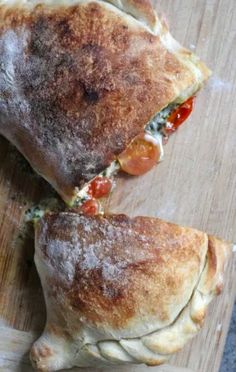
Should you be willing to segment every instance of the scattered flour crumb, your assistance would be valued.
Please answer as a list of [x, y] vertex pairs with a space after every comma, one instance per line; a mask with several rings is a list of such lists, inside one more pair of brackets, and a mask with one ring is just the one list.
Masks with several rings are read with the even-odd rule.
[[221, 332], [222, 328], [222, 324], [220, 322], [217, 326], [217, 332]]
[[196, 49], [196, 45], [192, 44], [190, 44], [189, 47], [191, 50], [195, 50]]

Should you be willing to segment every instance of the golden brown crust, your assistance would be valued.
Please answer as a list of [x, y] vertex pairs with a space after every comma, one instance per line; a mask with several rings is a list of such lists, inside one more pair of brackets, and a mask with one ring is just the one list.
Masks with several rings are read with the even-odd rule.
[[[115, 156], [123, 151], [130, 142], [145, 126], [158, 111], [175, 99], [178, 95], [196, 82], [196, 78], [192, 70], [182, 63], [172, 52], [168, 51], [159, 38], [152, 33], [139, 22], [109, 4], [102, 2], [85, 2], [77, 5], [64, 7], [39, 5], [33, 9], [11, 7], [7, 10], [3, 5], [0, 9], [0, 94], [0, 133], [7, 137], [26, 157], [37, 172], [47, 179], [66, 201], [70, 201], [74, 195], [76, 187], [91, 179], [111, 163]], [[152, 12], [148, 1], [135, 2], [136, 8], [151, 16]], [[135, 1], [129, 1], [130, 7]]]
[[223, 271], [231, 249], [230, 244], [195, 230], [181, 227], [157, 219], [145, 217], [130, 218], [123, 215], [88, 217], [72, 213], [46, 214], [36, 226], [36, 242], [35, 261], [43, 286], [47, 308], [47, 324], [42, 335], [35, 343], [31, 353], [31, 358], [35, 366], [43, 371], [52, 371], [75, 366], [103, 366], [128, 363], [154, 365], [165, 363], [170, 355], [181, 349], [201, 329], [208, 304], [218, 292], [217, 287], [222, 284]]
[[154, 10], [152, 6], [151, 1], [147, 0], [107, 0], [110, 2], [115, 5], [121, 9], [124, 9], [127, 13], [132, 15], [139, 20], [142, 21], [152, 28], [154, 28], [157, 22], [157, 18]]
[[[64, 213], [59, 215], [50, 214], [43, 218], [37, 229], [36, 238], [38, 242], [38, 248], [43, 252], [45, 259], [49, 260], [55, 271], [59, 270], [58, 262], [52, 249], [53, 244], [56, 250], [63, 250], [66, 244], [69, 262], [75, 254], [77, 260], [72, 262], [75, 269], [72, 282], [57, 280], [54, 276], [50, 282], [50, 286], [53, 296], [57, 296], [59, 286], [64, 288], [66, 297], [73, 309], [84, 317], [86, 323], [109, 328], [118, 329], [128, 327], [140, 318], [151, 318], [160, 325], [169, 324], [182, 308], [184, 301], [188, 301], [202, 268], [207, 248], [207, 238], [205, 234], [192, 229], [185, 228], [156, 219], [141, 217], [131, 219], [123, 215], [104, 217], [99, 216], [91, 218], [70, 213]], [[47, 244], [41, 243], [45, 237]], [[73, 242], [77, 241], [73, 247]]]
[[208, 293], [210, 295], [218, 295], [221, 293], [223, 286], [223, 280], [224, 266], [227, 262], [230, 255], [232, 251], [232, 244], [223, 240], [221, 240], [213, 236], [209, 236], [208, 250], [206, 267], [203, 273], [199, 289], [204, 294]]

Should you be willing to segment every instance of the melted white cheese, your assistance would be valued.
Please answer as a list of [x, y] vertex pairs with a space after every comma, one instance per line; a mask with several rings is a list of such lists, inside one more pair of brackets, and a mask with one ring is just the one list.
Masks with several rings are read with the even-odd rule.
[[75, 199], [74, 204], [79, 205], [80, 205], [86, 200], [90, 199], [91, 197], [88, 193], [89, 189], [89, 185], [95, 178], [99, 176], [104, 177], [111, 179], [115, 174], [117, 172], [120, 170], [120, 166], [118, 162], [119, 161], [113, 161], [105, 170], [100, 173], [88, 183], [81, 189], [78, 192]]
[[160, 157], [158, 162], [162, 161], [164, 157], [163, 140], [163, 136], [158, 132], [155, 134], [151, 134], [148, 132], [146, 132], [144, 137], [146, 141], [153, 143], [155, 146], [159, 147], [160, 151]]

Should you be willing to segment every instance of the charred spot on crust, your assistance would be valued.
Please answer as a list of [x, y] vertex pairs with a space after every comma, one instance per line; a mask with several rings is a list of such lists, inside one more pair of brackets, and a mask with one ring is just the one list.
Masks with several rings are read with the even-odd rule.
[[69, 35], [71, 35], [71, 29], [69, 24], [67, 20], [65, 19], [63, 19], [58, 22], [58, 26], [62, 36]]
[[94, 90], [87, 90], [85, 87], [84, 90], [84, 98], [86, 102], [91, 103], [95, 103], [97, 102], [99, 98], [99, 94]]

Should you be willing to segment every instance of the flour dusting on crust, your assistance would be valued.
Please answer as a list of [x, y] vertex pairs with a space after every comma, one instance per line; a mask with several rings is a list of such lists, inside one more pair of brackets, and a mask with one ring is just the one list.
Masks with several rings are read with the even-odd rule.
[[[111, 223], [104, 219], [100, 220], [90, 219], [81, 215], [69, 215], [66, 221], [60, 216], [54, 221], [53, 226], [48, 226], [47, 223], [43, 224], [39, 242], [40, 246], [43, 247], [46, 256], [50, 258], [51, 265], [58, 274], [61, 279], [71, 283], [76, 275], [76, 268], [79, 264], [79, 269], [84, 273], [89, 275], [90, 271], [95, 270], [101, 271], [104, 281], [119, 281], [128, 265], [134, 265], [143, 260], [154, 257], [152, 253], [145, 251], [145, 247], [149, 247], [151, 240], [147, 235], [136, 232], [127, 226], [121, 226], [115, 221]], [[119, 248], [117, 251], [114, 246], [117, 242], [124, 247], [122, 255]], [[142, 245], [143, 249], [135, 249], [133, 242], [135, 238], [139, 246]], [[60, 230], [63, 224], [65, 235], [60, 239]], [[55, 237], [50, 234], [50, 228], [59, 233]], [[107, 286], [105, 291], [107, 294]]]

